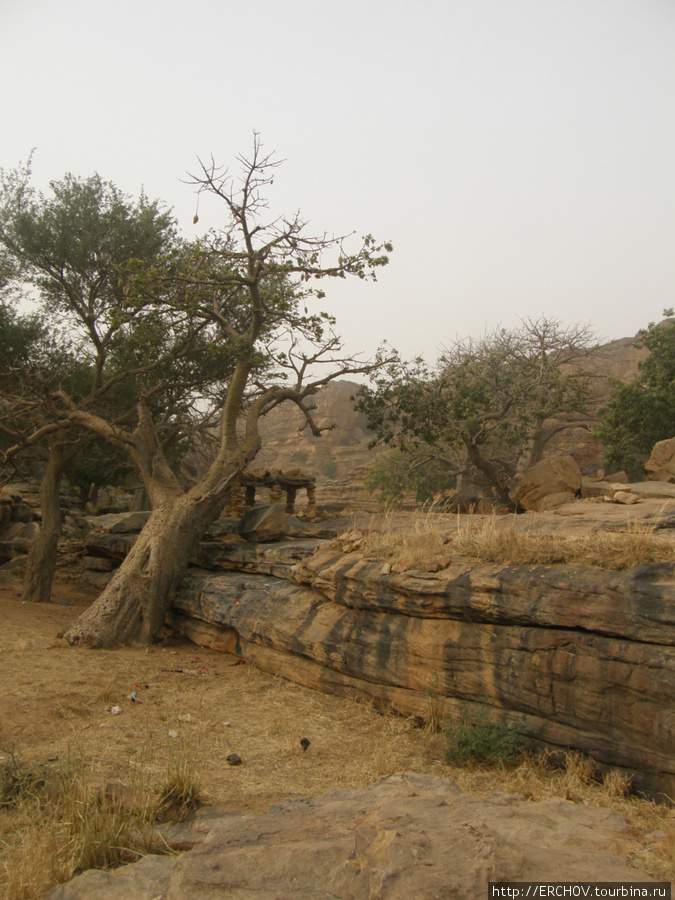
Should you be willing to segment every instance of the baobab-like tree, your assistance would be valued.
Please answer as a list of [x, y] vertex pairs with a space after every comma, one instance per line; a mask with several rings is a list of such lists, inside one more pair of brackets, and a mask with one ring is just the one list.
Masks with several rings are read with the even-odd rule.
[[213, 162], [203, 165], [192, 180], [197, 190], [220, 201], [227, 224], [193, 244], [177, 263], [174, 257], [150, 267], [132, 263], [125, 269], [127, 310], [138, 307], [155, 322], [186, 321], [193, 332], [208, 336], [211, 353], [222, 360], [222, 376], [210, 399], [218, 399], [217, 446], [210, 464], [196, 483], [186, 489], [163, 450], [151, 404], [141, 390], [138, 395], [133, 426], [112, 422], [93, 408], [82, 408], [63, 388], [52, 393], [62, 421], [121, 447], [137, 467], [151, 503], [151, 515], [133, 548], [98, 599], [63, 635], [70, 642], [98, 646], [150, 641], [160, 628], [197, 542], [221, 510], [232, 485], [260, 450], [259, 420], [282, 403], [295, 403], [303, 412], [307, 426], [315, 436], [322, 432], [313, 419], [311, 397], [324, 385], [337, 377], [371, 371], [385, 362], [381, 353], [368, 362], [345, 355], [331, 315], [309, 308], [325, 296], [321, 285], [332, 278], [374, 279], [378, 268], [387, 265], [391, 244], [378, 244], [370, 234], [357, 241], [354, 236], [309, 235], [300, 215], [273, 217], [269, 213], [266, 194], [280, 161], [264, 153], [256, 135], [251, 156], [239, 156], [240, 175], [236, 178]]

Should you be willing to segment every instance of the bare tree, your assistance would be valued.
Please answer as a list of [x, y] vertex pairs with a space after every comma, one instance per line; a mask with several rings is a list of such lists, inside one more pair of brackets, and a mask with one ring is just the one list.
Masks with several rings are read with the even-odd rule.
[[180, 271], [171, 269], [140, 273], [129, 294], [141, 296], [147, 310], [153, 305], [159, 319], [182, 313], [212, 329], [214, 351], [224, 349], [231, 364], [220, 404], [217, 450], [203, 476], [186, 491], [162, 451], [150, 407], [143, 396], [139, 396], [135, 428], [125, 428], [72, 403], [65, 391], [55, 393], [65, 420], [123, 448], [138, 468], [152, 505], [151, 515], [137, 542], [100, 597], [65, 633], [68, 642], [100, 646], [151, 640], [163, 622], [196, 543], [221, 510], [231, 485], [260, 450], [259, 419], [282, 402], [294, 402], [303, 412], [307, 426], [315, 436], [322, 432], [313, 419], [311, 398], [321, 386], [340, 376], [371, 371], [384, 363], [381, 356], [368, 363], [345, 355], [328, 314], [309, 312], [309, 302], [324, 297], [319, 283], [326, 278], [374, 278], [377, 268], [387, 264], [390, 244], [378, 245], [369, 234], [352, 250], [349, 246], [352, 237], [310, 236], [299, 215], [266, 219], [268, 211], [265, 195], [279, 162], [263, 153], [256, 135], [251, 157], [238, 157], [242, 177], [237, 181], [211, 161], [191, 181], [198, 189], [223, 203], [228, 222], [223, 230], [212, 232], [196, 245]]

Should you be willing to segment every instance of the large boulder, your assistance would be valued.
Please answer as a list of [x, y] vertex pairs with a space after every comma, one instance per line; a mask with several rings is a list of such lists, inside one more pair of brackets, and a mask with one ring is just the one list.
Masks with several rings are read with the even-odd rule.
[[645, 469], [648, 474], [649, 480], [656, 481], [675, 483], [675, 437], [673, 438], [661, 441], [655, 444], [649, 459], [645, 464]]
[[147, 522], [150, 516], [150, 511], [136, 511], [134, 512], [112, 513], [96, 516], [90, 516], [86, 517], [86, 522], [93, 531], [102, 532], [109, 534], [139, 534]]
[[579, 467], [573, 456], [557, 456], [543, 459], [522, 473], [516, 476], [515, 485], [510, 494], [511, 499], [525, 510], [541, 511], [553, 508], [574, 499], [581, 491], [582, 475]]
[[258, 542], [270, 542], [283, 540], [289, 533], [292, 527], [290, 519], [279, 502], [274, 504], [263, 505], [247, 509], [241, 519], [239, 530], [240, 535], [249, 541]]
[[260, 668], [317, 689], [349, 697], [360, 696], [406, 715], [427, 715], [432, 694], [443, 717], [456, 716], [468, 702], [512, 725], [540, 745], [571, 747], [589, 754], [601, 765], [620, 767], [633, 775], [637, 789], [675, 796], [675, 742], [670, 725], [675, 714], [675, 563], [646, 564], [623, 573], [578, 565], [507, 566], [478, 564], [459, 558], [443, 571], [395, 573], [381, 561], [325, 548], [292, 569], [293, 584], [279, 578], [240, 573], [188, 576], [179, 589], [171, 616], [174, 626], [194, 642], [243, 656]]
[[193, 836], [198, 842], [179, 857], [151, 856], [112, 872], [89, 871], [49, 892], [45, 900], [144, 900], [231, 897], [243, 900], [274, 898], [369, 900], [434, 900], [452, 897], [458, 900], [488, 897], [488, 882], [653, 882], [649, 875], [628, 865], [624, 855], [642, 848], [623, 818], [610, 810], [588, 807], [559, 799], [530, 803], [518, 795], [499, 793], [483, 798], [462, 792], [452, 779], [429, 775], [395, 774], [363, 789], [340, 789], [312, 798], [293, 798], [275, 804], [264, 814], [238, 813], [226, 808], [194, 824]]

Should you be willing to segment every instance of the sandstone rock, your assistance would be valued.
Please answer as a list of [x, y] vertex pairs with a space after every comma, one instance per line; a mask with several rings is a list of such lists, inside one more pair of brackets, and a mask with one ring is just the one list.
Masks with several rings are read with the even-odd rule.
[[86, 521], [93, 530], [110, 534], [136, 534], [140, 532], [146, 523], [150, 515], [150, 511], [138, 511], [136, 512], [129, 512], [86, 517]]
[[97, 588], [102, 590], [108, 583], [112, 579], [113, 571], [98, 571], [87, 569], [82, 573], [82, 580], [96, 588]]
[[107, 557], [95, 556], [85, 556], [82, 560], [82, 564], [85, 569], [101, 572], [109, 572], [116, 566], [116, 561]]
[[202, 541], [190, 562], [194, 565], [211, 570], [219, 570], [249, 572], [287, 577], [293, 566], [314, 553], [325, 542], [317, 539], [298, 539], [267, 544], [254, 543], [241, 540], [232, 542], [216, 541]]
[[647, 481], [643, 482], [630, 483], [621, 486], [624, 490], [628, 490], [645, 499], [675, 499], [675, 484], [663, 482]]
[[625, 485], [629, 484], [629, 479], [627, 473], [624, 471], [619, 471], [621, 472], [607, 474], [603, 476], [602, 481], [614, 484], [615, 483], [619, 483]]
[[648, 474], [648, 478], [653, 481], [659, 481], [675, 483], [675, 437], [673, 438], [656, 443], [653, 449], [649, 459], [645, 464], [645, 469]]
[[630, 491], [622, 490], [614, 490], [612, 498], [614, 502], [626, 505], [631, 505], [640, 501], [641, 497], [637, 494]]
[[650, 792], [675, 794], [675, 743], [669, 722], [675, 719], [675, 563], [647, 565], [622, 573], [574, 565], [508, 567], [472, 564], [459, 560], [440, 573], [386, 574], [380, 562], [326, 548], [293, 569], [294, 584], [262, 576], [192, 575], [180, 587], [171, 618], [175, 627], [194, 642], [242, 655], [261, 668], [315, 688], [347, 696], [366, 696], [378, 705], [410, 716], [427, 714], [429, 691], [439, 695], [442, 715], [457, 714], [468, 699], [514, 725], [539, 743], [580, 749], [601, 763], [635, 772], [635, 785]]
[[341, 898], [345, 900], [435, 900], [446, 897], [473, 899], [488, 896], [488, 881], [594, 881], [653, 882], [649, 875], [626, 864], [625, 854], [641, 848], [624, 819], [615, 813], [559, 800], [531, 803], [516, 795], [495, 793], [485, 799], [463, 793], [450, 778], [399, 773], [382, 778], [375, 784], [359, 790], [340, 789], [312, 798], [293, 798], [275, 804], [263, 815], [225, 813], [220, 820], [211, 815], [209, 836], [179, 857], [148, 857], [114, 872], [90, 871], [49, 892], [45, 900], [128, 900], [155, 900], [164, 896], [177, 900], [231, 896], [241, 900], [290, 897], [306, 900]]
[[217, 519], [206, 531], [205, 539], [214, 540], [224, 536], [238, 535], [240, 526], [240, 519], [232, 517], [226, 517]]
[[570, 456], [544, 458], [522, 474], [516, 476], [516, 485], [510, 493], [511, 499], [525, 509], [530, 510], [540, 510], [543, 499], [556, 494], [570, 494], [575, 495], [581, 489], [581, 472], [574, 458]]
[[537, 511], [542, 512], [555, 509], [567, 503], [573, 502], [575, 499], [575, 494], [571, 492], [563, 492], [565, 491], [548, 494], [540, 499], [537, 504]]
[[127, 534], [96, 532], [90, 532], [84, 539], [83, 543], [86, 551], [90, 555], [107, 557], [120, 561], [124, 559], [136, 540], [136, 536]]
[[604, 480], [598, 481], [589, 481], [583, 480], [581, 488], [581, 498], [584, 499], [610, 497], [613, 493], [611, 483]]
[[244, 514], [239, 527], [239, 532], [245, 539], [256, 542], [269, 542], [283, 540], [289, 533], [292, 527], [289, 516], [285, 513], [281, 504], [274, 503], [247, 509]]

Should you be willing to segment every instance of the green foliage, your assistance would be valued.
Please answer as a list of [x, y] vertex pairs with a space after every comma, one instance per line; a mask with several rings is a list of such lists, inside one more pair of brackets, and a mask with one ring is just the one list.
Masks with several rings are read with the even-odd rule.
[[338, 470], [338, 465], [336, 461], [331, 459], [328, 459], [321, 463], [320, 467], [320, 471], [329, 478], [333, 479], [337, 476]]
[[430, 500], [437, 494], [455, 487], [457, 478], [450, 473], [446, 464], [435, 458], [418, 460], [400, 450], [392, 449], [378, 458], [370, 467], [364, 482], [370, 493], [378, 492], [381, 499], [387, 503], [395, 503], [405, 492], [414, 492], [417, 500], [423, 502]]
[[649, 348], [650, 353], [639, 365], [637, 376], [629, 383], [614, 380], [608, 401], [600, 411], [602, 421], [595, 433], [605, 446], [605, 464], [610, 470], [625, 469], [638, 477], [655, 443], [675, 436], [675, 321], [672, 310], [664, 310], [667, 320], [659, 324], [650, 323], [648, 328], [639, 332], [636, 346]]
[[509, 484], [520, 458], [534, 447], [543, 448], [547, 422], [554, 417], [576, 419], [584, 415], [588, 384], [580, 363], [589, 349], [589, 330], [579, 326], [565, 327], [555, 320], [542, 319], [537, 321], [526, 320], [520, 328], [510, 331], [499, 329], [477, 341], [460, 341], [444, 352], [434, 369], [426, 366], [420, 359], [407, 364], [397, 360], [374, 379], [374, 387], [360, 388], [356, 408], [365, 413], [379, 443], [389, 444], [416, 458], [432, 458], [445, 463], [446, 473], [457, 474], [478, 470], [496, 489], [503, 501], [508, 502]]
[[448, 762], [461, 765], [465, 765], [471, 762], [508, 762], [515, 759], [525, 751], [526, 741], [522, 734], [514, 727], [513, 723], [493, 722], [488, 720], [487, 713], [484, 709], [471, 716], [463, 710], [458, 719], [447, 722], [445, 757]]

